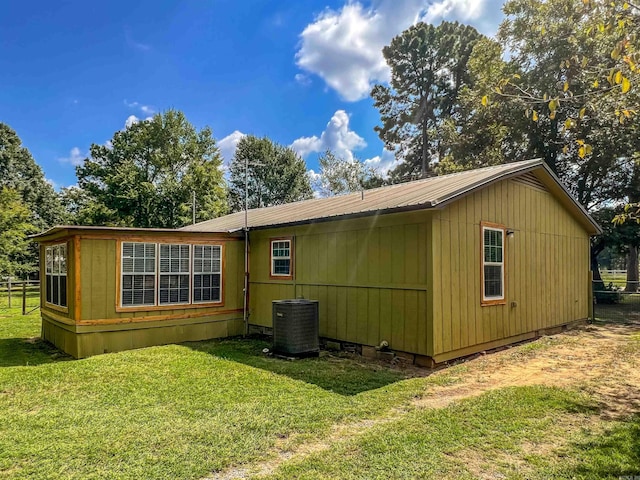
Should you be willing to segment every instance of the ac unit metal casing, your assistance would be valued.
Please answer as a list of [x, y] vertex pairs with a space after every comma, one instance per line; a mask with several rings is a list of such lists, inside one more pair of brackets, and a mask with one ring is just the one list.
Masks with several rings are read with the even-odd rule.
[[314, 300], [295, 299], [290, 300], [277, 300], [272, 302], [273, 340], [273, 348], [275, 353], [296, 356], [312, 355], [319, 353], [319, 336], [318, 301]]

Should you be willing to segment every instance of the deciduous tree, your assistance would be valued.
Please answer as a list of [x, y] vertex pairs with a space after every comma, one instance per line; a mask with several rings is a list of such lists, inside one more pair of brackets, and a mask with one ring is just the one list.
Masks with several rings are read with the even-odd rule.
[[52, 186], [46, 180], [43, 172], [26, 147], [22, 143], [16, 132], [7, 125], [0, 122], [0, 189], [5, 187], [16, 192], [19, 196], [23, 204], [29, 211], [29, 222], [34, 225], [37, 229], [42, 230], [60, 222], [64, 216], [64, 211], [59, 199]]
[[35, 232], [36, 228], [30, 222], [32, 215], [28, 207], [24, 204], [18, 191], [3, 186], [0, 190], [0, 276], [23, 276], [35, 270], [36, 258], [30, 253], [28, 235]]
[[320, 170], [314, 186], [321, 196], [326, 197], [353, 192], [372, 187], [381, 185], [384, 181], [372, 168], [368, 167], [357, 159], [349, 160], [338, 156], [329, 149], [319, 157]]
[[122, 131], [117, 131], [107, 145], [92, 144], [89, 156], [77, 169], [78, 184], [83, 193], [69, 191], [65, 194], [67, 201], [77, 206], [78, 214], [83, 222], [100, 225], [121, 225], [125, 226], [175, 228], [192, 222], [192, 193], [196, 195], [196, 220], [201, 221], [218, 216], [226, 212], [226, 192], [222, 171], [222, 160], [209, 126], [197, 131], [181, 111], [169, 110], [148, 120], [134, 124]]
[[250, 209], [282, 204], [312, 198], [313, 193], [304, 160], [295, 152], [291, 148], [276, 144], [266, 137], [260, 138], [248, 134], [238, 142], [236, 150], [230, 166], [229, 189], [229, 204], [232, 211], [242, 211], [245, 207], [245, 177], [248, 185], [248, 205]]

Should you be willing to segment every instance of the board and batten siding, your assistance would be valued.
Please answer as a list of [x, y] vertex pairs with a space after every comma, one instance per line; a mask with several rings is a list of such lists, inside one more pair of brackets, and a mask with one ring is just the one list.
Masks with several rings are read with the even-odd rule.
[[[432, 225], [433, 303], [433, 356], [438, 362], [476, 351], [478, 345], [491, 348], [492, 344], [508, 338], [516, 339], [536, 331], [587, 318], [589, 309], [589, 235], [568, 211], [541, 185], [519, 178], [502, 181], [467, 196], [435, 212]], [[481, 306], [481, 222], [489, 222], [503, 225], [514, 232], [512, 236], [505, 236], [505, 305]]]
[[[250, 232], [250, 324], [270, 327], [272, 323], [272, 300], [302, 297], [319, 301], [320, 336], [327, 338], [374, 346], [384, 340], [388, 341], [392, 349], [428, 355], [429, 338], [427, 320], [427, 293], [428, 249], [431, 221], [430, 212], [422, 211], [381, 215], [254, 231]], [[293, 237], [294, 271], [293, 280], [270, 279], [270, 238]]]
[[[244, 329], [242, 315], [243, 301], [244, 243], [236, 239], [223, 240], [215, 239], [209, 241], [200, 237], [171, 237], [163, 238], [154, 236], [138, 237], [113, 237], [90, 234], [86, 236], [75, 236], [73, 244], [75, 254], [71, 258], [70, 272], [77, 271], [79, 282], [73, 282], [69, 291], [70, 314], [63, 319], [61, 312], [42, 311], [44, 337], [74, 357], [81, 358], [102, 353], [163, 344], [232, 336], [242, 334]], [[178, 243], [200, 243], [223, 244], [223, 305], [190, 305], [186, 306], [117, 308], [117, 294], [119, 270], [118, 240], [124, 241]]]

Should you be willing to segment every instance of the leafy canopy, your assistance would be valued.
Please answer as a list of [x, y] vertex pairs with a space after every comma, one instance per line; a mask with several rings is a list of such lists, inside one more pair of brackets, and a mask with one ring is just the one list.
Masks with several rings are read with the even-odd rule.
[[304, 160], [291, 148], [276, 144], [266, 137], [260, 138], [248, 134], [238, 142], [234, 156], [230, 165], [229, 188], [229, 205], [232, 211], [236, 212], [245, 209], [245, 164], [248, 164], [246, 175], [248, 195], [247, 196], [249, 209], [283, 204], [313, 198], [313, 193]]
[[30, 222], [31, 212], [21, 199], [20, 194], [17, 190], [4, 187], [0, 189], [0, 277], [18, 275], [23, 276], [35, 270], [35, 258], [29, 252], [29, 243], [28, 234], [35, 233], [36, 229]]
[[314, 183], [314, 187], [322, 197], [326, 197], [353, 192], [382, 185], [384, 181], [374, 170], [356, 159], [350, 160], [340, 157], [330, 150], [326, 150], [319, 158], [320, 171]]
[[467, 61], [477, 41], [484, 37], [472, 27], [453, 22], [444, 22], [437, 27], [427, 23], [419, 23], [411, 27], [395, 38], [383, 50], [383, 54], [391, 70], [390, 86], [375, 85], [371, 93], [375, 106], [380, 112], [382, 125], [374, 128], [387, 149], [394, 152], [396, 157], [403, 160], [394, 173], [396, 180], [407, 180], [414, 176], [426, 176], [432, 174], [432, 163], [443, 157], [440, 133], [442, 125], [450, 118], [456, 115], [458, 108], [458, 95], [462, 87], [470, 81], [466, 67]]
[[7, 125], [0, 121], [0, 189], [5, 187], [16, 192], [29, 213], [29, 220], [38, 230], [43, 230], [61, 222], [64, 217], [64, 210], [52, 186], [46, 180], [42, 170], [33, 158], [28, 149], [24, 147], [16, 132]]
[[209, 126], [199, 131], [188, 121], [181, 111], [169, 110], [146, 121], [140, 122], [114, 134], [112, 140], [105, 145], [92, 144], [90, 151], [90, 156], [76, 169], [80, 191], [65, 191], [65, 203], [76, 211], [76, 222], [97, 225], [118, 225], [139, 227], [176, 228], [192, 223], [192, 196], [194, 191], [196, 198], [196, 221], [202, 221], [226, 213], [226, 191], [223, 179], [221, 157]]

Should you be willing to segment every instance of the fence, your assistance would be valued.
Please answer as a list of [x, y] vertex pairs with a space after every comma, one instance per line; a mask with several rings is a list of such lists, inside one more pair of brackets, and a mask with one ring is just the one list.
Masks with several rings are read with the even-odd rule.
[[23, 315], [29, 314], [40, 307], [40, 281], [29, 280], [21, 281], [4, 281], [0, 282], [0, 309], [20, 309]]
[[640, 282], [619, 282], [593, 281], [594, 320], [599, 321], [627, 323], [640, 322]]

